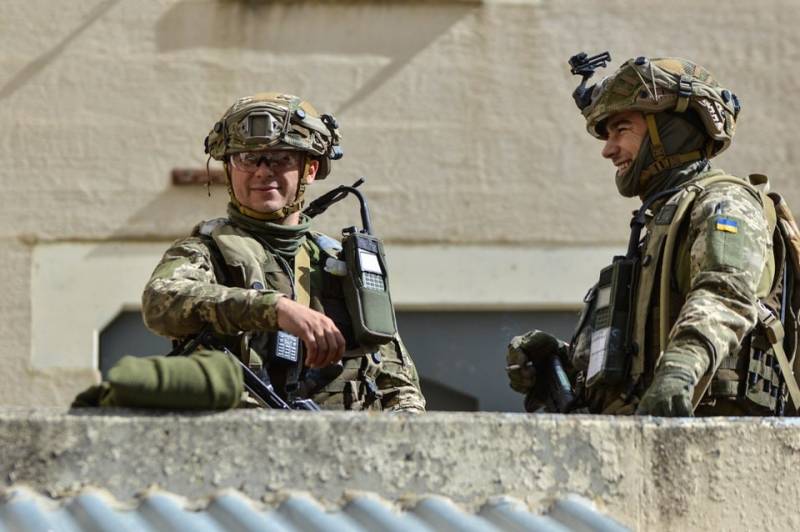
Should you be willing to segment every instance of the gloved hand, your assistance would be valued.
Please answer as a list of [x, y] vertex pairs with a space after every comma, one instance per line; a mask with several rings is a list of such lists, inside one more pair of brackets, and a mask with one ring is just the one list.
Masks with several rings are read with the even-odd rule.
[[636, 415], [646, 415], [670, 417], [691, 417], [693, 413], [692, 400], [697, 380], [693, 371], [680, 365], [662, 363], [656, 373], [653, 381], [640, 402], [636, 411]]
[[506, 370], [508, 374], [511, 388], [518, 392], [525, 394], [533, 390], [536, 384], [536, 375], [535, 362], [540, 358], [559, 355], [560, 350], [566, 348], [566, 343], [543, 331], [533, 330], [523, 335], [512, 338], [508, 347], [506, 359], [507, 363]]

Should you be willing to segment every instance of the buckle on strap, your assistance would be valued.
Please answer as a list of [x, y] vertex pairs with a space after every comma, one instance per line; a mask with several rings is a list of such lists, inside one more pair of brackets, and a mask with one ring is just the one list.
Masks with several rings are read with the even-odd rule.
[[676, 112], [681, 113], [685, 112], [688, 107], [689, 101], [692, 94], [692, 86], [693, 82], [691, 77], [686, 75], [681, 75], [678, 81], [677, 99], [675, 109]]
[[770, 344], [774, 345], [782, 342], [785, 334], [783, 326], [779, 319], [762, 302], [758, 302], [758, 320], [764, 330]]

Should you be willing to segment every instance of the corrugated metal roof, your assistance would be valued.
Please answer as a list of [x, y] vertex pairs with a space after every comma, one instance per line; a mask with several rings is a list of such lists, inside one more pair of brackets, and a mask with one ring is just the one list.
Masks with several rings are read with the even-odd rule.
[[120, 503], [105, 491], [85, 490], [73, 497], [58, 499], [47, 498], [25, 487], [12, 487], [5, 490], [0, 501], [0, 531], [107, 532], [189, 531], [206, 532], [234, 531], [238, 532], [271, 531], [280, 532], [303, 531], [370, 531], [411, 532], [443, 531], [476, 532], [511, 531], [593, 531], [614, 532], [628, 530], [617, 522], [597, 511], [592, 503], [578, 496], [569, 496], [554, 503], [545, 515], [532, 514], [521, 501], [510, 497], [500, 497], [489, 500], [475, 513], [467, 512], [449, 499], [439, 496], [422, 497], [403, 508], [369, 493], [351, 495], [346, 503], [339, 507], [327, 508], [308, 495], [300, 493], [281, 494], [282, 502], [270, 505], [256, 502], [235, 490], [225, 490], [205, 501], [192, 501], [165, 491], [151, 490], [139, 496], [134, 503]]

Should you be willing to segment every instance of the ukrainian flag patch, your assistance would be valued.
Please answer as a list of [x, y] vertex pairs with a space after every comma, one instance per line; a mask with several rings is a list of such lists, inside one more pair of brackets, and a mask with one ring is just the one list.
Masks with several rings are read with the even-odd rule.
[[732, 219], [723, 217], [719, 217], [716, 221], [715, 227], [717, 231], [727, 232], [735, 234], [738, 233], [738, 222]]

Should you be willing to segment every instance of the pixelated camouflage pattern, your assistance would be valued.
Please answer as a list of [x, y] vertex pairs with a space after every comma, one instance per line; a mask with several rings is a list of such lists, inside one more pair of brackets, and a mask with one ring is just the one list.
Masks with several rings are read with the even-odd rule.
[[210, 324], [215, 332], [227, 335], [234, 335], [244, 331], [277, 331], [276, 301], [284, 295], [272, 289], [261, 290], [224, 286], [217, 282], [210, 252], [206, 243], [197, 235], [177, 241], [166, 251], [144, 289], [142, 299], [142, 312], [145, 325], [156, 334], [177, 338], [199, 333], [206, 324]]
[[[315, 179], [324, 179], [330, 172], [330, 163], [333, 147], [339, 145], [341, 136], [338, 130], [325, 124], [316, 109], [308, 102], [294, 95], [267, 92], [241, 98], [228, 109], [210, 131], [205, 141], [206, 152], [215, 159], [222, 161], [228, 155], [241, 152], [274, 149], [287, 149], [304, 151], [319, 159], [320, 166]], [[283, 129], [280, 135], [267, 141], [257, 138], [252, 138], [244, 133], [246, 118], [254, 113], [259, 114], [268, 113]]]
[[635, 59], [628, 60], [613, 74], [605, 78], [594, 87], [590, 104], [582, 110], [590, 134], [602, 140], [605, 136], [602, 125], [611, 115], [624, 111], [640, 111], [644, 113], [655, 113], [674, 110], [678, 102], [678, 92], [681, 79], [691, 82], [691, 93], [689, 97], [688, 108], [696, 111], [703, 123], [708, 136], [715, 141], [708, 147], [708, 156], [712, 157], [727, 149], [735, 132], [735, 126], [738, 110], [735, 105], [735, 96], [729, 91], [720, 86], [708, 71], [688, 60], [676, 58], [652, 58], [638, 65]]
[[[698, 380], [707, 370], [716, 371], [724, 357], [737, 353], [743, 339], [754, 328], [758, 315], [757, 304], [759, 297], [759, 289], [766, 269], [770, 281], [774, 272], [774, 265], [769, 266], [772, 253], [772, 236], [762, 206], [752, 194], [742, 186], [730, 183], [719, 183], [702, 192], [695, 201], [690, 214], [688, 230], [678, 249], [677, 268], [678, 288], [684, 302], [669, 335], [660, 365], [666, 367], [674, 364], [689, 368]], [[719, 217], [735, 220], [738, 226], [736, 234], [716, 229]]]
[[[220, 335], [235, 335], [244, 331], [277, 331], [276, 301], [290, 291], [289, 277], [280, 271], [260, 272], [267, 288], [260, 290], [223, 286], [217, 280], [215, 261], [205, 240], [199, 236], [191, 236], [174, 243], [167, 251], [145, 287], [142, 308], [145, 325], [159, 335], [178, 338], [197, 333], [208, 323]], [[379, 356], [363, 355], [344, 359], [345, 372], [311, 397], [324, 409], [371, 409], [412, 412], [424, 412], [425, 400], [421, 392], [418, 375], [412, 359], [399, 338], [379, 348]], [[329, 283], [333, 276], [323, 272], [322, 265], [327, 256], [311, 238], [305, 242], [311, 258], [312, 308], [321, 311], [320, 285], [326, 278]], [[370, 397], [370, 382], [378, 392], [377, 397]], [[239, 230], [243, 238], [256, 243], [244, 230]], [[267, 263], [249, 267], [271, 269]]]
[[[666, 402], [662, 395], [672, 393], [667, 375], [690, 375], [692, 388], [681, 388], [688, 397], [672, 398], [672, 404], [683, 404], [691, 399], [693, 388], [707, 371], [720, 378], [737, 380], [738, 376], [730, 370], [720, 370], [720, 365], [726, 358], [739, 356], [743, 340], [754, 328], [758, 314], [757, 302], [768, 291], [774, 272], [771, 231], [761, 203], [749, 190], [740, 185], [722, 182], [712, 185], [698, 195], [689, 214], [688, 224], [678, 236], [679, 245], [673, 263], [678, 290], [670, 294], [670, 307], [677, 313], [670, 316], [672, 325], [663, 354], [658, 361], [658, 305], [649, 312], [648, 367], [658, 363], [654, 376], [644, 375], [646, 383], [652, 382], [643, 399], [644, 408]], [[737, 227], [735, 234], [718, 228], [719, 218], [736, 221]], [[693, 181], [724, 173], [719, 170], [698, 175]], [[713, 406], [704, 409], [705, 415], [713, 415], [715, 411]], [[652, 220], [649, 228], [655, 232]], [[724, 371], [732, 374], [720, 375]]]
[[[643, 370], [639, 385], [650, 386], [654, 381], [657, 360], [660, 368], [674, 368], [691, 373], [695, 385], [707, 370], [717, 371], [724, 358], [739, 355], [742, 341], [756, 324], [758, 299], [765, 295], [764, 278], [771, 279], [774, 272], [771, 232], [762, 207], [754, 195], [742, 186], [730, 183], [718, 183], [707, 188], [695, 200], [686, 223], [678, 234], [678, 245], [673, 266], [678, 289], [670, 294], [673, 324], [663, 356], [659, 360], [658, 329], [659, 304], [656, 295], [658, 283], [653, 283], [653, 293], [643, 295], [653, 303], [645, 315], [637, 315], [635, 320], [647, 320]], [[589, 412], [607, 414], [633, 414], [638, 401], [636, 392], [628, 397], [630, 382], [617, 386], [597, 385], [584, 391]], [[588, 367], [591, 344], [591, 319], [587, 319], [576, 333], [568, 359], [573, 375], [585, 374]], [[695, 415], [720, 415], [731, 412], [748, 413], [765, 413], [727, 401], [718, 401], [716, 410], [713, 405], [702, 405]], [[716, 221], [720, 216], [738, 221], [736, 234], [717, 230]], [[648, 239], [669, 226], [657, 226], [658, 210], [647, 223]], [[648, 275], [658, 277], [654, 259], [638, 278], [640, 288]], [[692, 181], [724, 173], [719, 170], [696, 175]], [[584, 312], [594, 313], [594, 298], [588, 296]], [[582, 382], [577, 381], [575, 386], [583, 391]]]

